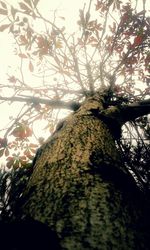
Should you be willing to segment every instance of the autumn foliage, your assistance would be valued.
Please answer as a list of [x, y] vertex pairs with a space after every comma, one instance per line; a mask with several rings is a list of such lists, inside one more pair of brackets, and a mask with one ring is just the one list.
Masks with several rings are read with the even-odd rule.
[[[60, 108], [66, 109], [65, 103], [76, 101], [78, 103], [82, 102], [88, 95], [93, 94], [96, 90], [105, 86], [109, 86], [113, 90], [113, 95], [121, 100], [131, 102], [147, 98], [150, 92], [150, 53], [149, 49], [150, 43], [150, 19], [147, 7], [147, 1], [143, 0], [139, 6], [138, 1], [125, 1], [107, 0], [87, 1], [85, 5], [79, 10], [79, 17], [75, 31], [68, 32], [68, 29], [65, 18], [54, 12], [47, 17], [42, 14], [41, 5], [39, 0], [22, 0], [17, 6], [13, 6], [4, 1], [0, 1], [0, 17], [6, 17], [0, 27], [1, 32], [8, 32], [11, 36], [12, 42], [15, 42], [14, 49], [16, 57], [20, 60], [19, 69], [18, 73], [10, 74], [5, 82], [1, 86], [5, 90], [3, 95], [0, 95], [0, 100], [13, 103], [13, 102], [22, 103], [17, 115], [11, 119], [9, 126], [3, 129], [1, 133], [0, 144], [0, 157], [6, 160], [7, 167], [12, 167], [17, 168], [24, 165], [32, 160], [37, 147], [43, 142], [44, 138], [36, 134], [33, 127], [38, 125], [45, 120], [45, 131], [49, 131], [49, 134], [53, 133], [56, 123], [62, 115]], [[134, 124], [129, 124], [124, 136], [129, 139], [130, 143], [132, 139], [139, 139], [137, 131], [132, 129]], [[7, 94], [7, 89], [11, 89], [11, 95]]]

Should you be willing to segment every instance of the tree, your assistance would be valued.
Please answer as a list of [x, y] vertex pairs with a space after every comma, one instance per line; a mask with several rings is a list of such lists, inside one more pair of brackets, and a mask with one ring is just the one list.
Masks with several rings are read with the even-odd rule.
[[[149, 127], [147, 116], [150, 112], [149, 87], [149, 65], [150, 57], [148, 49], [150, 40], [149, 35], [149, 26], [150, 20], [146, 11], [146, 1], [142, 0], [142, 9], [139, 10], [138, 2], [132, 3], [128, 1], [91, 1], [80, 10], [78, 24], [80, 32], [68, 35], [63, 26], [57, 25], [57, 19], [54, 12], [54, 21], [48, 19], [41, 14], [38, 7], [40, 2], [35, 0], [25, 0], [14, 8], [1, 1], [0, 14], [8, 17], [8, 22], [0, 27], [1, 32], [8, 29], [16, 41], [16, 54], [20, 57], [21, 63], [20, 71], [22, 79], [13, 75], [9, 76], [9, 83], [5, 88], [10, 88], [14, 91], [13, 96], [0, 96], [1, 100], [13, 102], [17, 101], [27, 103], [1, 140], [1, 155], [5, 154], [8, 167], [12, 166], [17, 169], [20, 165], [26, 165], [36, 147], [29, 139], [33, 133], [31, 126], [35, 120], [43, 118], [47, 120], [51, 135], [38, 150], [32, 164], [32, 172], [29, 180], [17, 204], [17, 217], [26, 221], [29, 218], [45, 225], [56, 232], [62, 249], [149, 249], [149, 234], [148, 203], [146, 199], [149, 188], [149, 171], [146, 165], [149, 161], [148, 155]], [[28, 83], [23, 74], [25, 60], [30, 72], [39, 72], [39, 76], [43, 76], [43, 85], [35, 88]], [[70, 114], [57, 124], [56, 130], [52, 131], [54, 123], [48, 120], [57, 116], [55, 110], [60, 108], [72, 110]], [[10, 156], [12, 147], [23, 149], [22, 154]], [[41, 34], [36, 26], [39, 21], [44, 23], [46, 29]], [[15, 140], [10, 142], [8, 135], [14, 136]], [[50, 72], [50, 76], [46, 77], [45, 72]], [[139, 167], [137, 163], [141, 155]], [[142, 88], [137, 87], [142, 83]], [[32, 96], [27, 94], [32, 92]]]

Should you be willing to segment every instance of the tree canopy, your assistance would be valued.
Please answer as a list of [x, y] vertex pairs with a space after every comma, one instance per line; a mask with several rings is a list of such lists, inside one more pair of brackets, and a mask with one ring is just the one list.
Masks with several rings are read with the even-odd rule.
[[[1, 106], [5, 101], [11, 105], [17, 104], [18, 114], [10, 116], [10, 122], [5, 128], [1, 128], [0, 149], [0, 157], [6, 159], [6, 167], [15, 169], [27, 165], [33, 158], [37, 147], [42, 144], [45, 139], [38, 135], [36, 129], [44, 120], [45, 132], [53, 133], [59, 120], [70, 112], [75, 111], [87, 97], [91, 96], [100, 89], [102, 91], [106, 89], [110, 91], [110, 99], [112, 104], [116, 103], [120, 105], [143, 105], [149, 109], [150, 103], [149, 97], [150, 89], [150, 19], [148, 7], [148, 0], [137, 1], [122, 0], [88, 0], [80, 9], [76, 27], [71, 32], [67, 30], [65, 16], [60, 16], [59, 11], [49, 12], [47, 17], [40, 8], [40, 0], [23, 0], [14, 6], [4, 1], [0, 1], [0, 16], [4, 18], [0, 26], [0, 32], [8, 32], [13, 42], [14, 50], [18, 64], [14, 73], [9, 74], [6, 81], [0, 83], [0, 88], [4, 90], [0, 93]], [[124, 125], [121, 138], [118, 142], [118, 147], [122, 152], [126, 165], [133, 174], [138, 183], [147, 189], [149, 185], [149, 172], [148, 165], [150, 160], [148, 156], [149, 148], [148, 144], [150, 136], [149, 118], [142, 111], [141, 117]], [[136, 166], [140, 161], [140, 168]]]

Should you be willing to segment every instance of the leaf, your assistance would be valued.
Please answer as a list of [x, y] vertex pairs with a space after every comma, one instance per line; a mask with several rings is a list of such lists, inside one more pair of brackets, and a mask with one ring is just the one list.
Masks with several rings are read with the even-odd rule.
[[69, 76], [71, 75], [70, 72], [66, 71], [62, 71], [61, 73], [66, 75]]
[[11, 8], [11, 13], [13, 18], [15, 19], [15, 15], [17, 11], [12, 5]]
[[27, 5], [21, 2], [19, 2], [20, 8], [28, 12], [32, 11], [31, 10]]
[[26, 2], [31, 8], [32, 6], [31, 0], [24, 0], [24, 2]]
[[33, 3], [34, 7], [36, 7], [39, 1], [40, 0], [34, 0]]
[[21, 43], [25, 45], [26, 43], [27, 45], [28, 41], [24, 35], [20, 35], [20, 37], [19, 38]]
[[34, 67], [31, 61], [29, 63], [29, 68], [30, 72], [33, 72], [34, 71]]
[[6, 163], [7, 168], [9, 168], [9, 170], [12, 166], [14, 162], [13, 159], [11, 162], [11, 160]]
[[20, 127], [16, 127], [12, 132], [11, 134], [15, 137], [20, 137], [22, 134], [22, 128]]
[[37, 148], [38, 146], [38, 144], [32, 143], [30, 143], [29, 146], [31, 148]]
[[136, 37], [135, 37], [133, 46], [136, 47], [134, 46], [138, 46], [142, 43], [143, 39], [143, 36], [139, 35]]
[[31, 148], [30, 149], [31, 153], [34, 154], [35, 154], [37, 150], [37, 146], [35, 149]]
[[8, 81], [12, 83], [16, 83], [17, 79], [16, 80], [15, 76], [10, 76], [8, 79]]
[[59, 16], [60, 19], [65, 20], [65, 17], [61, 16]]
[[8, 13], [8, 11], [4, 9], [1, 9], [0, 7], [0, 14], [3, 15], [7, 15]]
[[7, 9], [7, 5], [2, 1], [0, 1], [1, 4], [4, 9]]
[[25, 129], [25, 136], [28, 137], [32, 136], [32, 129], [29, 127], [27, 126], [23, 129]]
[[0, 32], [2, 32], [10, 26], [10, 24], [4, 24], [6, 25], [1, 25], [0, 28]]
[[0, 150], [0, 157], [2, 157], [4, 152], [4, 148]]
[[7, 147], [5, 151], [5, 156], [7, 157], [9, 155], [9, 151]]
[[4, 149], [7, 145], [7, 139], [5, 138], [0, 138], [0, 147], [4, 147]]
[[21, 58], [28, 58], [25, 54], [21, 53], [20, 53], [17, 55]]

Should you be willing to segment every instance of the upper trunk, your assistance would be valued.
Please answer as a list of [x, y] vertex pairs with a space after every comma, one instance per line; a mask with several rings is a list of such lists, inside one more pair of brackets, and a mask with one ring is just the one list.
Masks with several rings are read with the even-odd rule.
[[69, 250], [120, 249], [128, 250], [131, 249], [148, 249], [145, 232], [142, 206], [140, 206], [139, 193], [133, 180], [126, 171], [121, 161], [121, 158], [116, 147], [110, 124], [100, 120], [95, 114], [93, 116], [93, 110], [102, 111], [103, 107], [102, 97], [98, 97], [88, 99], [80, 108], [80, 109], [68, 117], [61, 127], [42, 147], [37, 155], [33, 173], [24, 194], [22, 209], [23, 214], [46, 224], [57, 232], [60, 239], [60, 243], [63, 249]]

